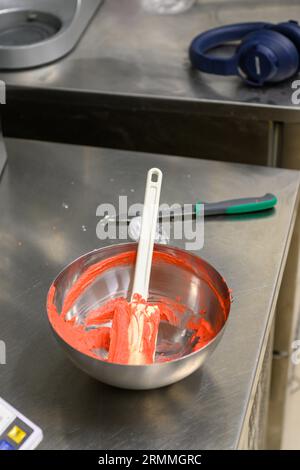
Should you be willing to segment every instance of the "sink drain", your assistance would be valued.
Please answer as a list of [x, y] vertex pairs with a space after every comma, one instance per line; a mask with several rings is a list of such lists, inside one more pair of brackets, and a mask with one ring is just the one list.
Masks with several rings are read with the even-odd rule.
[[61, 29], [62, 24], [59, 18], [51, 14], [37, 11], [29, 11], [21, 10], [19, 11], [7, 11], [0, 14], [0, 46], [26, 46], [44, 41], [55, 35]]

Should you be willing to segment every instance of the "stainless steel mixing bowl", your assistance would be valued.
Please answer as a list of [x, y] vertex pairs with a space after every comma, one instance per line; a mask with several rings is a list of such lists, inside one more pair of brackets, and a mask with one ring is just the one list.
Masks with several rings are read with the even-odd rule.
[[[161, 245], [155, 245], [155, 251], [166, 253], [174, 260], [182, 259], [186, 264], [186, 268], [173, 262], [160, 261], [153, 264], [149, 292], [149, 298], [154, 301], [158, 301], [162, 298], [168, 298], [173, 299], [180, 298], [180, 302], [186, 306], [189, 311], [196, 312], [205, 309], [205, 318], [218, 332], [211, 342], [201, 349], [170, 361], [148, 365], [122, 365], [108, 362], [85, 355], [72, 347], [52, 328], [57, 341], [76, 365], [88, 374], [102, 382], [121, 388], [141, 390], [159, 388], [176, 382], [188, 376], [201, 366], [216, 347], [222, 337], [230, 309], [230, 292], [224, 280], [214, 268], [202, 259], [184, 250], [169, 246]], [[130, 299], [134, 267], [133, 263], [122, 266], [117, 266], [103, 272], [83, 293], [67, 314], [69, 318], [75, 316], [80, 319], [90, 309], [100, 305], [110, 299], [122, 296]], [[75, 281], [91, 266], [101, 261], [126, 252], [136, 252], [138, 244], [132, 243], [110, 246], [87, 253], [67, 266], [54, 281], [56, 291], [54, 302], [59, 313], [66, 294]]]

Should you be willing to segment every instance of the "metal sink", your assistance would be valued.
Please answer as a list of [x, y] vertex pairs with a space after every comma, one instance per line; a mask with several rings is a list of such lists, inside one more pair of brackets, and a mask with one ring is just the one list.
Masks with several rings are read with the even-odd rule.
[[0, 0], [0, 69], [21, 69], [34, 67], [55, 61], [65, 55], [73, 49], [103, 0]]

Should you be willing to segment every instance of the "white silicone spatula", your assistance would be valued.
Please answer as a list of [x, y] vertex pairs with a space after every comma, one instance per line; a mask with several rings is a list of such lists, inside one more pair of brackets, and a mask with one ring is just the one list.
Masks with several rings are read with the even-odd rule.
[[162, 181], [162, 171], [156, 168], [152, 168], [148, 173], [147, 178], [142, 218], [141, 233], [138, 247], [132, 295], [131, 301], [133, 298], [134, 294], [138, 294], [145, 300], [147, 300], [151, 270], [154, 243], [155, 239], [156, 227], [159, 209], [159, 205]]
[[[158, 216], [160, 195], [162, 179], [162, 172], [158, 169], [154, 168], [148, 171], [140, 236], [137, 254], [133, 287], [131, 301], [131, 315], [128, 330], [128, 343], [129, 347], [128, 364], [133, 365], [144, 365], [154, 362], [158, 333], [159, 317], [159, 311], [157, 306], [147, 305], [148, 292], [151, 270], [157, 218]], [[134, 297], [137, 295], [142, 298]]]

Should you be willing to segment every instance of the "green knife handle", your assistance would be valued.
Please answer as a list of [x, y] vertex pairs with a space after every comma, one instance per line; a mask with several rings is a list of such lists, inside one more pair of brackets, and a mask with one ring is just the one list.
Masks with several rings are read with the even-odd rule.
[[[215, 215], [220, 215], [250, 213], [261, 211], [273, 208], [277, 203], [277, 197], [272, 194], [267, 194], [261, 197], [255, 197], [236, 199], [224, 201], [213, 203], [204, 203], [204, 216]], [[200, 212], [199, 211], [199, 205], [203, 203], [199, 202], [196, 205], [196, 213]]]

